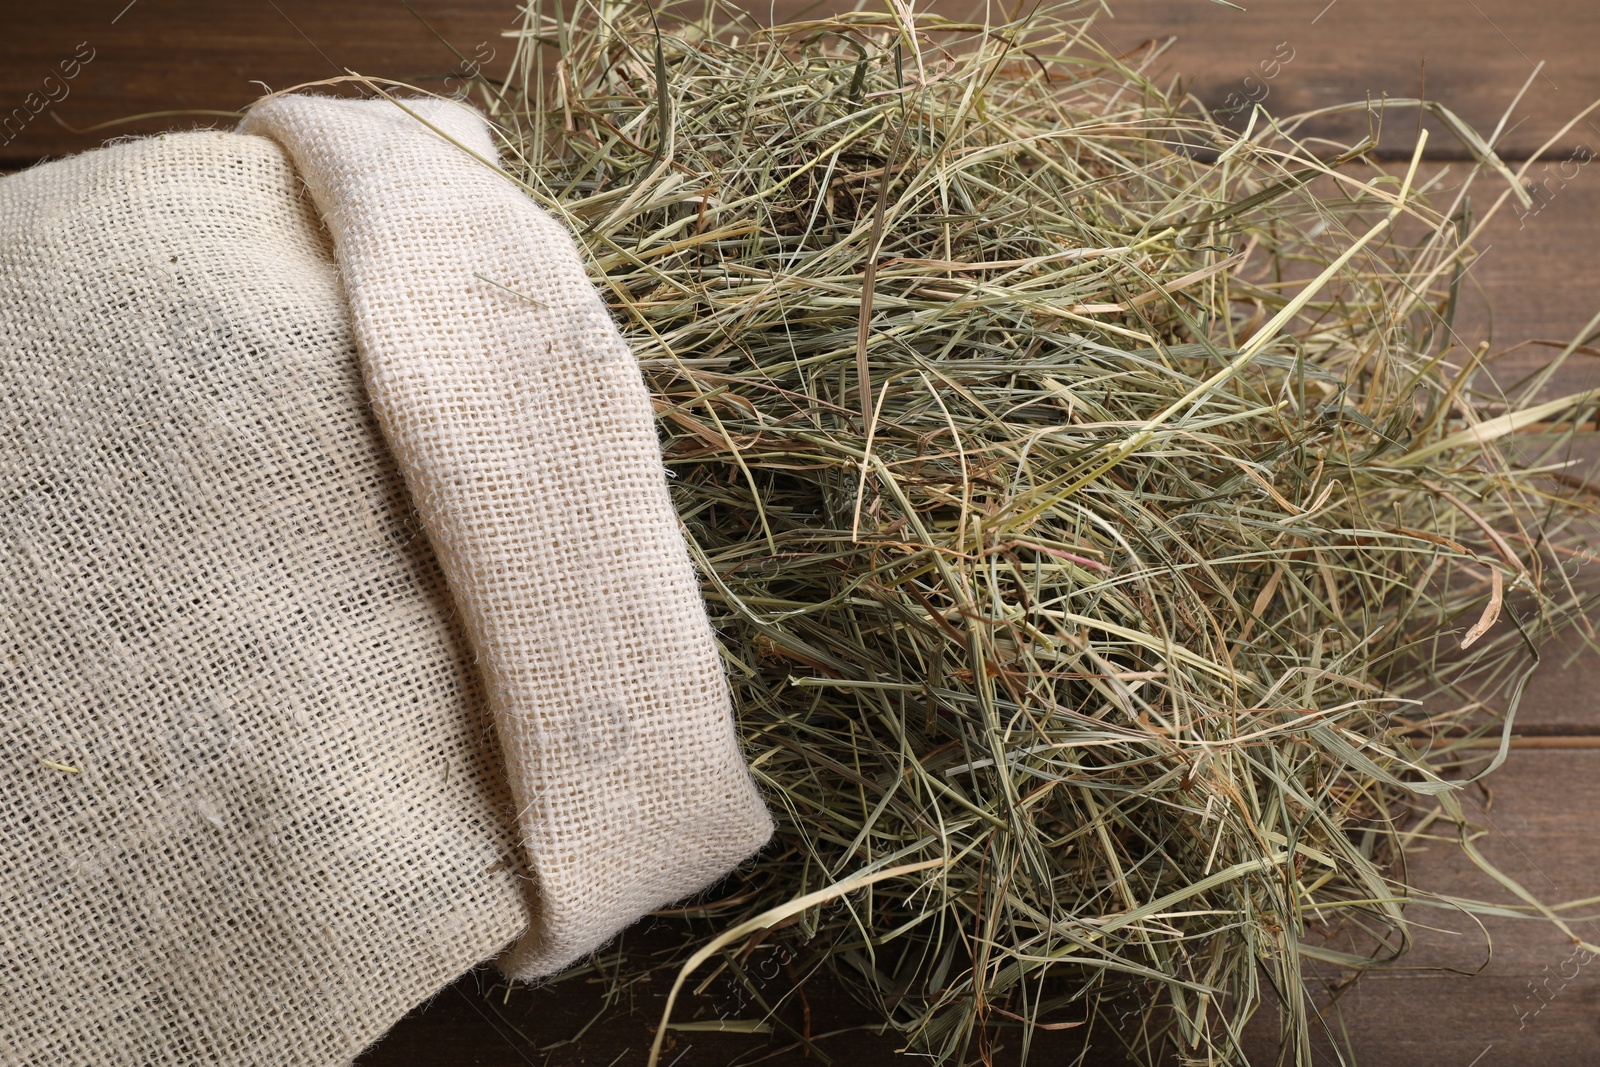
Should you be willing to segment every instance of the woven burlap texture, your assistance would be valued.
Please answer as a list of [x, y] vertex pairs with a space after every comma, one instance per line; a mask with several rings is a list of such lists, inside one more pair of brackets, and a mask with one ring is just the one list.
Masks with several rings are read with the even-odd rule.
[[433, 99], [401, 105], [287, 95], [254, 106], [243, 128], [268, 134], [286, 146], [327, 224], [346, 289], [372, 404], [402, 470], [479, 660], [538, 893], [536, 926], [501, 964], [514, 977], [549, 974], [597, 947], [644, 913], [709, 885], [765, 843], [773, 827], [740, 753], [718, 649], [669, 495], [650, 399], [641, 371], [590, 281], [570, 235], [493, 165], [497, 153], [482, 119], [464, 107]]
[[0, 1064], [342, 1064], [461, 971], [494, 954], [517, 976], [548, 974], [598, 946], [634, 917], [708, 885], [764, 842], [770, 826], [737, 747], [714, 641], [668, 497], [643, 378], [585, 275], [571, 239], [500, 172], [482, 120], [458, 105], [286, 99], [259, 105], [242, 133], [201, 132], [128, 142], [0, 179], [0, 807]]

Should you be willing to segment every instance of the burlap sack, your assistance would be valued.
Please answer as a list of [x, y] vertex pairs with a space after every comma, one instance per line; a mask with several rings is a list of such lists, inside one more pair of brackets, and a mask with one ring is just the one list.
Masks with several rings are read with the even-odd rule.
[[402, 1014], [473, 964], [498, 953], [514, 976], [546, 975], [591, 951], [640, 914], [703, 888], [761, 845], [771, 828], [738, 750], [712, 634], [671, 508], [641, 375], [585, 276], [570, 238], [491, 166], [495, 150], [476, 115], [443, 101], [407, 105], [284, 97], [259, 104], [241, 133], [193, 133], [124, 143], [0, 180], [0, 892], [0, 1064], [346, 1063]]

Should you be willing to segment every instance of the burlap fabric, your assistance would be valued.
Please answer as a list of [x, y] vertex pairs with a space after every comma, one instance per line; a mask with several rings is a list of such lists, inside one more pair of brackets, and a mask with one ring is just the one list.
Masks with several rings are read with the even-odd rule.
[[447, 102], [396, 105], [285, 97], [259, 104], [241, 133], [195, 133], [124, 143], [0, 180], [0, 883], [0, 1064], [346, 1063], [402, 1014], [473, 964], [496, 954], [515, 976], [547, 975], [598, 946], [636, 916], [708, 885], [760, 845], [771, 828], [739, 754], [713, 638], [671, 509], [641, 375], [585, 276], [571, 239], [491, 166], [494, 149], [478, 117]]

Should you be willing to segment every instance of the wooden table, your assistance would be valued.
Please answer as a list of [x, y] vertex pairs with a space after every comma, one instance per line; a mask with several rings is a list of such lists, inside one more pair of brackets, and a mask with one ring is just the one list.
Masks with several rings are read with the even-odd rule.
[[[396, 0], [241, 0], [225, 6], [190, 0], [87, 0], [71, 5], [11, 5], [0, 45], [0, 169], [91, 147], [106, 136], [190, 124], [195, 118], [169, 115], [81, 134], [70, 131], [141, 112], [239, 108], [261, 92], [338, 74], [346, 67], [418, 82], [445, 78], [457, 64], [434, 30], [467, 55], [496, 53], [485, 69], [494, 74], [510, 51], [497, 33], [516, 19], [511, 0], [414, 0], [415, 18]], [[1506, 158], [1520, 161], [1554, 137], [1553, 160], [1600, 152], [1600, 112], [1557, 136], [1564, 121], [1600, 96], [1600, 66], [1589, 54], [1600, 41], [1600, 4], [1563, 0], [1262, 0], [1245, 13], [1201, 0], [1121, 0], [1098, 33], [1119, 54], [1178, 38], [1151, 62], [1163, 79], [1180, 76], [1209, 105], [1259, 97], [1280, 114], [1363, 98], [1427, 96], [1444, 101], [1480, 130], [1492, 130], [1521, 91], [1521, 100], [1498, 141]], [[1565, 1067], [1600, 1063], [1600, 961], [1582, 963], [1551, 929], [1534, 923], [1490, 922], [1495, 955], [1476, 978], [1429, 968], [1368, 977], [1343, 1001], [1341, 1011], [1360, 1063], [1373, 1067], [1432, 1064], [1448, 1067]], [[1469, 805], [1485, 829], [1482, 850], [1548, 901], [1600, 895], [1600, 791], [1590, 786], [1600, 775], [1600, 667], [1591, 654], [1566, 662], [1552, 656], [1525, 702], [1520, 724], [1527, 741]], [[596, 1005], [598, 985], [579, 979], [540, 989], [483, 992], [492, 974], [471, 975], [404, 1021], [361, 1061], [369, 1067], [552, 1064], [641, 1064], [658, 1009], [660, 990], [638, 993], [635, 1013], [561, 1048], [540, 1048], [577, 1032]], [[1541, 187], [1540, 209], [1520, 222], [1508, 213], [1495, 229], [1473, 275], [1494, 304], [1493, 328], [1480, 309], [1464, 324], [1470, 339], [1489, 336], [1498, 348], [1532, 338], [1568, 339], [1600, 308], [1600, 166], [1553, 163], [1530, 174]], [[747, 1034], [681, 1034], [664, 1062], [680, 1067], [742, 1063], [818, 1063]], [[1465, 921], [1444, 919], [1419, 933], [1415, 964], [1474, 970], [1483, 962], [1484, 942]], [[1430, 888], [1484, 898], [1502, 895], [1456, 851], [1440, 845], [1415, 857], [1413, 878]], [[884, 1062], [898, 1044], [892, 1037], [855, 1033], [820, 1043], [843, 1066]], [[820, 1032], [870, 1018], [833, 990], [811, 990], [812, 1030]], [[1417, 127], [1415, 110], [1396, 109], [1384, 124], [1382, 150], [1395, 158], [1408, 153]], [[1430, 165], [1446, 167], [1465, 153], [1431, 120]], [[1600, 384], [1600, 368], [1585, 360], [1566, 371], [1563, 384], [1578, 388]], [[65, 94], [38, 107], [47, 76], [70, 71]], [[1347, 138], [1355, 119], [1327, 119], [1320, 129]], [[781, 0], [778, 14], [804, 5]]]

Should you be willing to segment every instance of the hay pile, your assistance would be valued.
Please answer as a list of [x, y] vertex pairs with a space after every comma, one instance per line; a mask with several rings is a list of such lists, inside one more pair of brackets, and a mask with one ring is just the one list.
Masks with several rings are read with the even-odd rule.
[[[1435, 205], [1417, 176], [1377, 169], [1362, 146], [1303, 145], [1261, 113], [1239, 134], [1138, 73], [1141, 58], [1103, 55], [1073, 6], [987, 27], [894, 8], [765, 29], [730, 5], [695, 16], [611, 2], [531, 9], [518, 40], [516, 85], [477, 84], [472, 98], [502, 124], [528, 190], [574, 230], [653, 384], [678, 507], [702, 568], [752, 764], [782, 822], [778, 842], [695, 915], [734, 932], [705, 951], [682, 996], [714, 971], [748, 982], [770, 1008], [783, 990], [752, 978], [752, 963], [780, 947], [791, 980], [831, 966], [937, 1063], [971, 1063], [1002, 1042], [1026, 1050], [1039, 1028], [1114, 1025], [1138, 1056], [1233, 1062], [1244, 1019], [1281, 997], [1284, 1039], [1304, 1054], [1311, 1033], [1302, 968], [1308, 959], [1352, 966], [1405, 941], [1405, 903], [1430, 900], [1398, 879], [1396, 816], [1420, 803], [1458, 816], [1449, 792], [1484, 737], [1502, 739], [1539, 641], [1581, 605], [1549, 560], [1584, 511], [1549, 478], [1596, 399], [1499, 395], [1451, 329], [1474, 220], [1459, 190]], [[1520, 194], [1485, 146], [1462, 130], [1497, 203]]]

